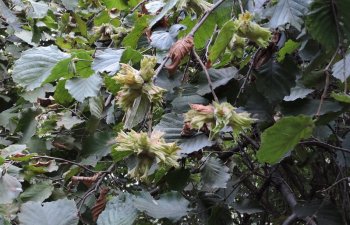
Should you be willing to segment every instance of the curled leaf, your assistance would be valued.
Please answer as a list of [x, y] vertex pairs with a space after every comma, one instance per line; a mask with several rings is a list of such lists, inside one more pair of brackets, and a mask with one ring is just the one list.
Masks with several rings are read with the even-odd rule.
[[193, 48], [194, 45], [193, 38], [192, 36], [187, 36], [184, 38], [179, 40], [170, 48], [169, 52], [169, 56], [172, 62], [170, 65], [166, 66], [166, 67], [170, 74], [174, 73], [179, 65], [182, 59], [187, 55], [188, 55]]

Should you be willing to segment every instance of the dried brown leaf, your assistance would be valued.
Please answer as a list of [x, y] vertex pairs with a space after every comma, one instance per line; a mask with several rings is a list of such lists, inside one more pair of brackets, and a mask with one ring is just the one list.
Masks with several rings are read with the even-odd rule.
[[169, 52], [169, 56], [172, 62], [170, 65], [166, 66], [166, 67], [171, 75], [172, 74], [174, 73], [184, 57], [190, 53], [194, 46], [193, 37], [189, 35], [184, 38], [179, 40], [170, 48]]

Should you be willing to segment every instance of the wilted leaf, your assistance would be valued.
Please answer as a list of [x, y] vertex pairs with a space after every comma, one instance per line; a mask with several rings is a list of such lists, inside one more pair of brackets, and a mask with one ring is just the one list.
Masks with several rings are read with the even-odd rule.
[[262, 133], [261, 140], [261, 147], [257, 153], [257, 157], [260, 162], [264, 162], [272, 164], [278, 163], [286, 154], [290, 151], [303, 139], [310, 137], [314, 128], [314, 122], [311, 117], [305, 116], [299, 116], [295, 117], [285, 117], [281, 119], [274, 125], [268, 128]]
[[29, 91], [34, 89], [40, 86], [46, 79], [51, 73], [52, 68], [61, 60], [70, 57], [69, 54], [64, 53], [59, 50], [56, 46], [48, 46], [46, 47], [39, 47], [30, 49], [23, 52], [21, 57], [15, 63], [13, 70], [13, 80], [21, 86], [27, 88], [25, 89]]
[[78, 216], [78, 212], [74, 201], [72, 200], [63, 199], [55, 201], [43, 203], [30, 201], [25, 203], [21, 206], [21, 211], [18, 215], [20, 225], [34, 225], [32, 224], [39, 225], [77, 225], [79, 220]]

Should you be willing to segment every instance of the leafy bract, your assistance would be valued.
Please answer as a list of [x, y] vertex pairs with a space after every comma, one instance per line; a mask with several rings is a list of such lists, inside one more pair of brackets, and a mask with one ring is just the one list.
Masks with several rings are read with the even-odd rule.
[[217, 59], [224, 51], [230, 42], [232, 38], [234, 33], [235, 33], [237, 28], [235, 24], [232, 20], [230, 20], [224, 24], [217, 37], [214, 44], [211, 49], [209, 55], [209, 60], [210, 58], [211, 62], [215, 62]]
[[56, 46], [48, 46], [46, 47], [39, 47], [30, 49], [23, 52], [20, 58], [16, 62], [14, 66], [13, 73], [13, 80], [21, 86], [27, 88], [25, 89], [29, 91], [34, 89], [40, 86], [46, 79], [51, 73], [52, 68], [61, 60], [64, 59], [69, 58], [69, 54], [64, 53], [59, 50]]
[[97, 221], [97, 225], [130, 225], [134, 224], [135, 219], [136, 220], [138, 213], [137, 209], [135, 208], [133, 204], [135, 199], [135, 197], [127, 193], [119, 193], [119, 195], [109, 200], [104, 211], [99, 216]]
[[65, 87], [72, 96], [72, 97], [76, 99], [77, 101], [82, 102], [88, 97], [92, 97], [97, 96], [102, 84], [102, 78], [97, 74], [95, 74], [87, 78], [74, 78], [66, 82]]
[[108, 72], [109, 74], [113, 74], [117, 72], [120, 68], [119, 63], [120, 60], [124, 51], [123, 49], [114, 50], [108, 48], [103, 51], [99, 50], [96, 51], [94, 61], [93, 59], [92, 68], [97, 72]]
[[169, 192], [161, 195], [159, 199], [155, 200], [150, 194], [146, 192], [142, 192], [139, 197], [136, 198], [134, 202], [134, 206], [139, 210], [144, 212], [148, 215], [154, 218], [160, 219], [161, 218], [167, 218], [176, 221], [187, 214], [189, 202], [178, 193], [176, 192]]
[[74, 200], [63, 199], [55, 201], [43, 203], [30, 201], [25, 203], [21, 207], [21, 211], [18, 216], [19, 218], [20, 225], [34, 225], [32, 224], [41, 225], [78, 225], [78, 214], [76, 206]]
[[314, 121], [310, 117], [306, 116], [298, 116], [294, 117], [285, 117], [281, 119], [275, 124], [267, 129], [262, 133], [261, 140], [261, 147], [257, 153], [258, 161], [263, 162], [274, 164], [278, 162], [290, 151], [298, 144], [300, 140], [308, 138], [312, 135], [312, 133], [314, 126]]
[[298, 30], [300, 31], [303, 23], [303, 19], [302, 18], [306, 13], [308, 9], [308, 1], [302, 0], [279, 0], [276, 6], [274, 7], [272, 16], [270, 20], [269, 25], [271, 28], [277, 28], [284, 25], [289, 24], [294, 27]]

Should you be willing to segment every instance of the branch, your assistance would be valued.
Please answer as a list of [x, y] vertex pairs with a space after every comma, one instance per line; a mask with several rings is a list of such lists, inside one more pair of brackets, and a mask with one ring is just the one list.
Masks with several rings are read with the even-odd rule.
[[219, 102], [218, 98], [215, 93], [214, 91], [212, 82], [209, 74], [207, 69], [203, 63], [200, 57], [193, 48], [192, 51], [195, 57], [201, 66], [207, 78], [209, 87], [213, 96], [214, 100], [217, 102]]
[[92, 173], [100, 172], [101, 171], [96, 171], [92, 170], [85, 166], [79, 163], [72, 161], [61, 158], [54, 157], [48, 156], [34, 156], [36, 157], [32, 157], [32, 159], [49, 159], [53, 160], [60, 161], [75, 165], [80, 167]]
[[316, 139], [315, 140], [307, 141], [300, 142], [299, 144], [312, 146], [316, 146], [328, 149], [334, 151], [332, 150], [337, 150], [345, 152], [350, 153], [350, 149], [343, 148], [328, 144], [329, 143], [322, 142]]

